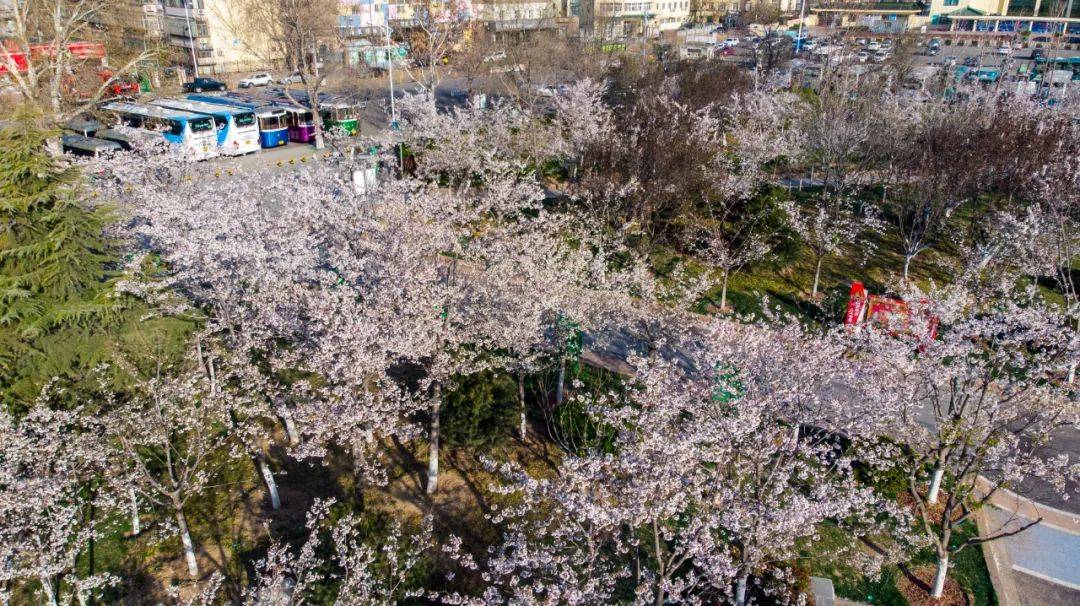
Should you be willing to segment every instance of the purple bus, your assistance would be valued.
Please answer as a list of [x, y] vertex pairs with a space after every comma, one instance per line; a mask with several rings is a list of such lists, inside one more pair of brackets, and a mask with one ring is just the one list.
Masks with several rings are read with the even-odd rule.
[[285, 110], [286, 116], [286, 122], [288, 129], [288, 136], [291, 141], [305, 143], [314, 142], [315, 134], [312, 112], [308, 109], [292, 105], [280, 105], [281, 108]]

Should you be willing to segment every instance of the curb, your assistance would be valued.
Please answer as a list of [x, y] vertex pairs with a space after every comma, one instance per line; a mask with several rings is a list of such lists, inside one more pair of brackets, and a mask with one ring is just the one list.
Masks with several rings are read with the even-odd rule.
[[[1019, 595], [1012, 573], [1012, 565], [1003, 541], [994, 540], [981, 543], [983, 554], [993, 588], [1000, 606], [1021, 606]], [[987, 534], [991, 530], [984, 508], [975, 513], [975, 519], [980, 534]]]

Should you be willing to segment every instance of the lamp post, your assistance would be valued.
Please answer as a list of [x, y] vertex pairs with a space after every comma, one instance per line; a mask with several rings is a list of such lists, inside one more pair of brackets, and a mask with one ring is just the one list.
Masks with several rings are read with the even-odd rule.
[[[390, 20], [389, 9], [389, 2], [384, 4], [385, 10], [385, 15], [384, 24], [386, 39], [386, 52], [391, 114], [391, 130], [396, 130], [398, 126], [394, 88], [393, 64], [394, 58], [392, 51], [391, 28], [389, 24]], [[403, 144], [399, 142], [398, 147], [399, 170], [403, 172]]]

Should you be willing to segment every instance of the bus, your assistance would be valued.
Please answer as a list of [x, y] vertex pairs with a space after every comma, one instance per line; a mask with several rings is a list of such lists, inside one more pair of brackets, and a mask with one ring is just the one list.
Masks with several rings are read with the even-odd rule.
[[179, 110], [127, 102], [114, 102], [104, 105], [102, 109], [117, 116], [120, 122], [124, 125], [153, 132], [160, 132], [167, 141], [199, 161], [219, 156], [215, 131], [212, 117]]
[[258, 126], [254, 112], [245, 109], [181, 99], [156, 99], [152, 104], [163, 107], [211, 116], [214, 121], [217, 133], [217, 141], [221, 154], [235, 156], [254, 152], [260, 149]]
[[254, 95], [235, 92], [220, 92], [218, 93], [202, 93], [186, 95], [189, 100], [217, 105], [234, 107], [244, 109], [254, 113], [258, 124], [260, 144], [262, 148], [273, 148], [288, 144], [288, 132], [285, 117], [285, 111], [274, 104]]
[[[326, 93], [319, 93], [320, 114], [324, 129], [329, 130], [338, 129], [351, 136], [359, 134], [359, 106], [344, 102], [337, 98]], [[273, 89], [266, 94], [273, 95], [277, 103], [290, 103], [290, 97], [297, 102], [310, 108], [309, 98], [305, 90], [289, 90], [287, 95], [283, 89]]]
[[118, 143], [78, 134], [65, 134], [61, 136], [62, 149], [64, 152], [79, 156], [86, 156], [95, 157], [109, 153], [114, 153], [122, 149]]
[[315, 137], [313, 113], [308, 109], [294, 105], [283, 105], [279, 106], [286, 112], [286, 123], [288, 127], [289, 140], [297, 142], [308, 143], [314, 142]]

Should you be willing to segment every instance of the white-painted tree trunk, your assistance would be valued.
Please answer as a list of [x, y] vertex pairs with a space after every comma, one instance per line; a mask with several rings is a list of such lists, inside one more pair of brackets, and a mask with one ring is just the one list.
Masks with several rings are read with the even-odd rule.
[[935, 598], [940, 598], [943, 594], [944, 584], [946, 579], [949, 559], [948, 554], [940, 555], [931, 596]]
[[928, 503], [935, 504], [937, 501], [943, 476], [943, 467], [939, 464], [934, 470], [927, 498]]
[[556, 390], [556, 407], [561, 406], [564, 396], [565, 372], [566, 369], [565, 356], [560, 361]]
[[905, 256], [905, 260], [903, 268], [903, 279], [905, 282], [908, 281], [910, 264], [914, 256], [910, 255], [911, 256]]
[[176, 510], [176, 520], [178, 525], [186, 562], [190, 576], [194, 578], [199, 578], [199, 569], [195, 555], [193, 543], [182, 507]]
[[815, 273], [812, 290], [812, 298], [816, 298], [818, 293], [823, 257], [819, 257], [816, 264], [816, 268]]
[[738, 578], [736, 586], [735, 605], [738, 606], [745, 606], [746, 602], [746, 597], [748, 578], [748, 574], [744, 574]]
[[288, 440], [291, 446], [295, 446], [299, 444], [300, 440], [294, 421], [289, 410], [281, 410], [279, 414]]
[[523, 374], [519, 374], [518, 379], [518, 390], [520, 409], [520, 423], [519, 430], [520, 438], [523, 442], [526, 438], [527, 431], [526, 420], [526, 414], [525, 393], [524, 378]]
[[50, 606], [57, 606], [57, 598], [55, 590], [53, 586], [53, 579], [50, 577], [41, 577], [40, 580], [45, 597], [46, 603]]
[[431, 418], [429, 442], [429, 457], [428, 474], [426, 488], [426, 494], [431, 495], [437, 491], [439, 468], [439, 456], [441, 393], [441, 389], [437, 387], [431, 411]]
[[131, 517], [132, 535], [137, 537], [141, 532], [141, 521], [138, 504], [137, 495], [134, 489], [129, 489], [129, 494], [131, 506]]
[[270, 468], [265, 458], [258, 454], [255, 458], [258, 469], [266, 485], [271, 501], [272, 509], [276, 510], [280, 509], [281, 503], [277, 485]]
[[720, 307], [722, 312], [726, 311], [727, 307], [726, 297], [727, 298], [728, 283], [730, 271], [727, 269], [725, 269], [723, 275], [722, 283], [721, 302]]

